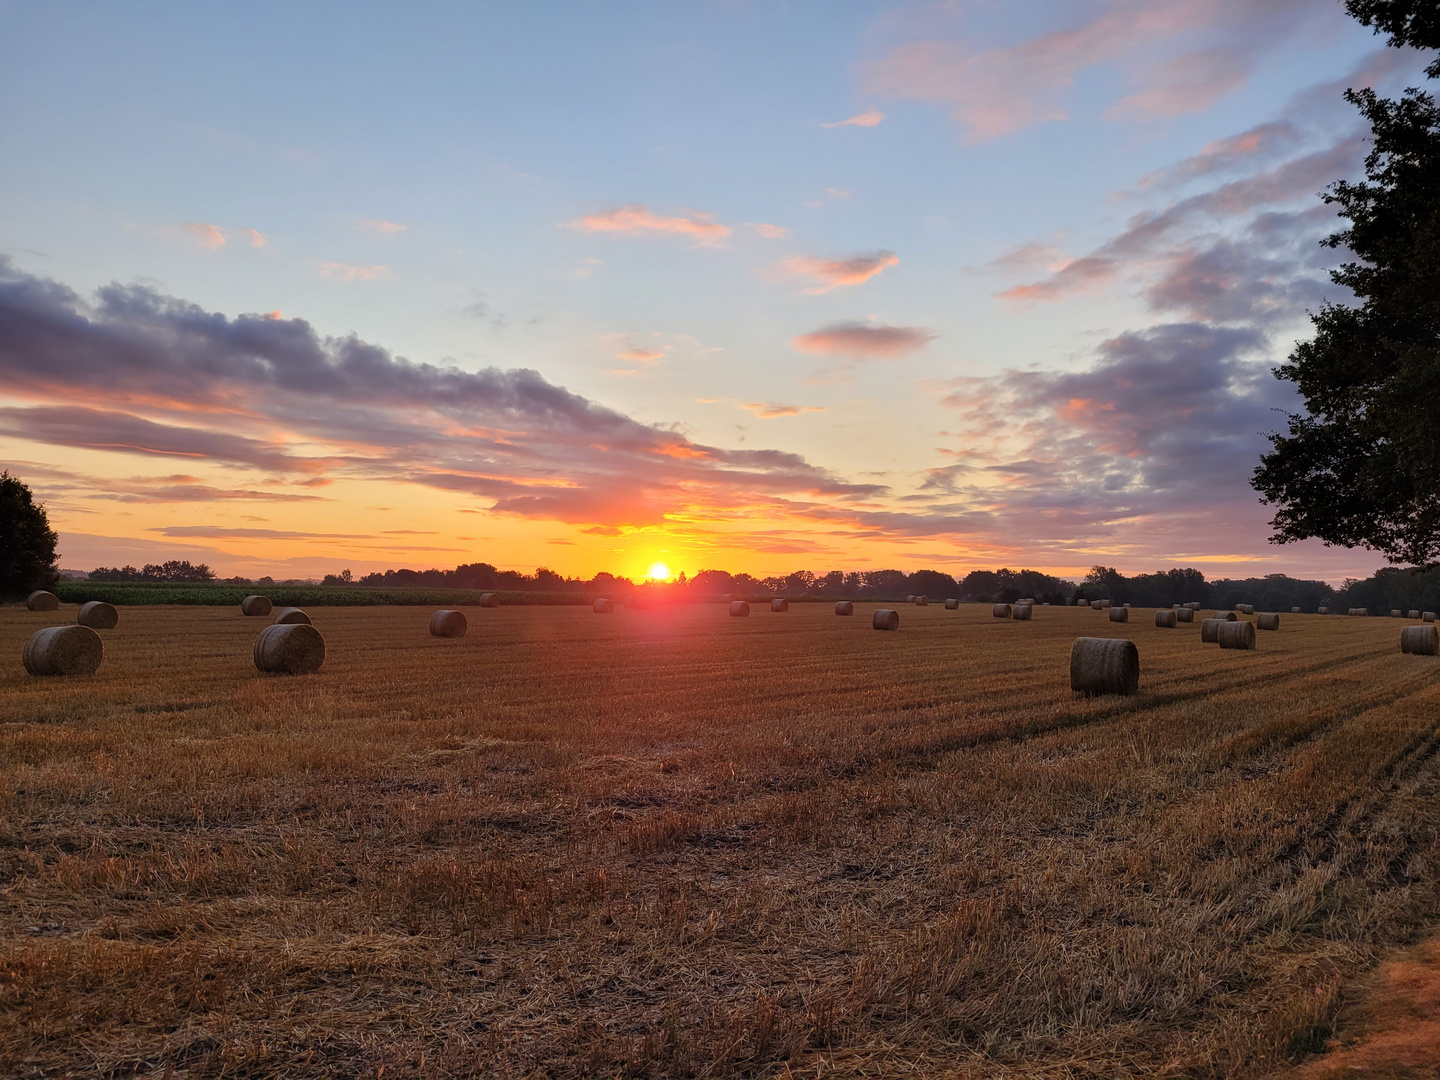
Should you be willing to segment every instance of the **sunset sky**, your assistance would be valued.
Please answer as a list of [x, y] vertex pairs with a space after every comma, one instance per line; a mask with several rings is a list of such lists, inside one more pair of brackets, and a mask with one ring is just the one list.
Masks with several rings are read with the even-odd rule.
[[769, 3], [298, 5], [0, 3], [0, 461], [46, 501], [67, 569], [188, 558], [229, 574], [290, 576], [488, 561], [503, 568], [640, 574], [658, 558], [676, 570], [1040, 568], [1072, 576], [1099, 562], [1133, 573], [1187, 564], [1219, 577], [1281, 572], [1333, 580], [1372, 573], [1380, 556], [1311, 544], [1275, 547], [1248, 476], [1294, 398], [1271, 374], [1323, 300], [1347, 300], [1324, 273], [1337, 256], [1317, 243], [1337, 222], [1315, 194], [1361, 167], [1368, 131], [1341, 91], [1366, 84], [1390, 93], [1421, 81], [1422, 55], [1387, 48], [1331, 0], [973, 0], [931, 4]]

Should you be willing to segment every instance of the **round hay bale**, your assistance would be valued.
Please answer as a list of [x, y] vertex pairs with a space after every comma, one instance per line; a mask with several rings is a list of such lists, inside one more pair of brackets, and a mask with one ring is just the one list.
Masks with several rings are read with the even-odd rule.
[[1126, 607], [1113, 607], [1109, 609], [1109, 621], [1119, 623], [1128, 622], [1129, 614], [1129, 609]]
[[1401, 609], [1391, 609], [1390, 614], [1390, 618], [1403, 618], [1403, 613]]
[[1436, 620], [1436, 613], [1432, 611], [1427, 611], [1422, 613], [1422, 621], [1428, 623], [1434, 623]]
[[874, 613], [872, 619], [872, 626], [875, 630], [888, 631], [897, 631], [899, 626], [899, 612], [893, 609], [877, 609]]
[[960, 601], [955, 598], [950, 598], [945, 600], [945, 610], [958, 610]]
[[1202, 605], [1200, 602], [1187, 602], [1184, 606], [1193, 611], [1197, 611], [1201, 609]]
[[1274, 631], [1278, 631], [1280, 627], [1280, 615], [1277, 613], [1261, 613], [1256, 618], [1256, 630]]
[[1122, 605], [1126, 610], [1131, 609], [1132, 605], [1130, 603], [1126, 603]]
[[915, 606], [928, 606], [928, 595], [921, 594], [916, 596], [914, 599]]
[[27, 672], [34, 676], [60, 676], [93, 674], [99, 667], [103, 658], [103, 644], [99, 635], [90, 627], [77, 624], [45, 628], [32, 635], [23, 648], [22, 661]]
[[258, 595], [250, 595], [242, 599], [241, 610], [243, 616], [269, 616], [272, 610], [271, 601], [266, 597]]
[[325, 653], [325, 642], [319, 631], [310, 624], [273, 624], [262, 630], [254, 645], [253, 655], [256, 668], [264, 673], [294, 675], [315, 673], [323, 664]]
[[1217, 611], [1212, 618], [1221, 621], [1236, 621], [1237, 617], [1236, 613], [1232, 611]]
[[1255, 615], [1255, 609], [1253, 604], [1243, 604], [1238, 606], [1238, 609], [1241, 614], [1248, 615]]
[[1349, 608], [1347, 614], [1350, 616], [1368, 616], [1368, 608]]
[[1155, 617], [1155, 626], [1161, 628], [1175, 628], [1177, 625], [1177, 612], [1172, 609], [1167, 610], [1157, 610]]
[[1432, 624], [1406, 627], [1401, 630], [1401, 653], [1432, 656], [1440, 654], [1440, 629]]
[[1012, 609], [1010, 605], [1006, 604], [994, 604], [992, 610], [992, 616], [998, 618], [1011, 618], [1012, 614]]
[[432, 636], [444, 638], [455, 638], [464, 637], [468, 629], [468, 620], [464, 613], [458, 610], [446, 609], [434, 611], [429, 623], [429, 631]]
[[598, 598], [593, 601], [592, 608], [593, 612], [599, 614], [613, 614], [615, 609], [613, 600], [606, 598]]
[[91, 601], [82, 605], [77, 616], [77, 624], [95, 629], [112, 629], [118, 625], [118, 611], [113, 605], [99, 601]]
[[59, 606], [59, 598], [52, 593], [44, 590], [37, 590], [28, 595], [26, 602], [27, 608], [32, 611], [56, 611]]
[[772, 599], [771, 606], [771, 612], [787, 612], [789, 609], [789, 603], [787, 599], [782, 598]]
[[1033, 612], [1033, 605], [1027, 604], [1015, 604], [1012, 609], [1012, 619], [1020, 621], [1028, 621], [1032, 620]]
[[1175, 611], [1177, 621], [1183, 623], [1193, 623], [1195, 612], [1191, 609], [1187, 607], [1183, 607]]
[[1133, 695], [1138, 691], [1139, 668], [1138, 651], [1134, 643], [1126, 639], [1112, 639], [1081, 637], [1073, 642], [1070, 660], [1071, 690], [1087, 696], [1103, 694]]
[[482, 593], [478, 604], [482, 608], [494, 608], [500, 606], [498, 594], [492, 592]]
[[1254, 650], [1256, 646], [1256, 637], [1255, 624], [1247, 620], [1232, 622], [1221, 622], [1218, 627], [1217, 641], [1221, 649]]
[[1317, 608], [1317, 614], [1322, 615], [1329, 615], [1329, 610], [1328, 606], [1322, 605]]
[[835, 614], [838, 616], [852, 616], [854, 613], [854, 607], [853, 602], [847, 601], [841, 601], [836, 603], [835, 608]]
[[1201, 621], [1201, 637], [1202, 643], [1216, 643], [1218, 640], [1218, 628], [1225, 620], [1212, 618], [1208, 618]]
[[311, 624], [311, 620], [307, 613], [296, 607], [287, 607], [280, 610], [273, 620], [273, 624], [281, 625], [300, 624]]
[[1109, 610], [1113, 605], [1113, 601], [1109, 599], [1100, 600], [1101, 610]]
[[1102, 610], [1105, 606], [1103, 600], [1096, 599], [1089, 602], [1089, 606], [1094, 610]]
[[1300, 607], [1296, 606], [1291, 608], [1291, 614], [1299, 614], [1303, 611]]
[[906, 605], [915, 603], [916, 598], [915, 594], [909, 594], [905, 596], [905, 601]]
[[1408, 611], [1408, 618], [1412, 620], [1417, 620], [1421, 618], [1421, 612], [1417, 609], [1413, 609]]
[[729, 615], [733, 617], [747, 617], [750, 613], [750, 606], [747, 601], [740, 600], [730, 602], [729, 609]]

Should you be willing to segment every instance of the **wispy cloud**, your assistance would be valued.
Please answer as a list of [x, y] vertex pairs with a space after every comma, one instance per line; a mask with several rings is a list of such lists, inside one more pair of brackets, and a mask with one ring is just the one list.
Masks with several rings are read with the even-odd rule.
[[226, 241], [225, 233], [219, 226], [204, 223], [186, 222], [181, 227], [199, 246], [207, 250], [217, 250], [225, 245]]
[[748, 229], [763, 237], [769, 239], [786, 239], [792, 235], [792, 230], [779, 225], [760, 222], [744, 223]]
[[642, 349], [633, 345], [616, 354], [618, 359], [641, 363], [653, 364], [663, 359], [665, 355], [664, 351]]
[[406, 231], [408, 226], [399, 223], [378, 219], [360, 219], [355, 224], [354, 228], [358, 231], [385, 234], [398, 234]]
[[613, 209], [595, 213], [562, 223], [563, 227], [591, 233], [610, 233], [622, 235], [673, 235], [689, 237], [702, 245], [713, 245], [724, 241], [731, 233], [731, 228], [717, 221], [714, 215], [691, 211], [688, 215], [659, 216], [642, 204], [631, 204]]
[[878, 126], [885, 118], [885, 112], [872, 108], [840, 121], [824, 123], [820, 126], [829, 129], [850, 126], [866, 128], [872, 128]]
[[803, 413], [820, 412], [827, 411], [825, 407], [788, 405], [770, 402], [738, 402], [741, 408], [751, 412], [761, 419], [767, 419], [797, 416]]
[[246, 241], [252, 248], [263, 248], [267, 246], [268, 238], [265, 234], [257, 230], [250, 228], [242, 228], [237, 231]]
[[865, 360], [888, 360], [901, 358], [924, 348], [938, 335], [924, 328], [853, 322], [842, 322], [793, 338], [790, 345], [799, 351], [811, 355], [840, 357]]
[[318, 270], [320, 276], [349, 282], [377, 280], [388, 277], [391, 269], [384, 264], [368, 265], [358, 265], [331, 261], [320, 263]]
[[839, 259], [827, 259], [810, 256], [794, 256], [782, 262], [778, 269], [791, 276], [810, 278], [817, 283], [804, 291], [809, 294], [825, 293], [842, 286], [853, 286], [862, 284], [891, 267], [898, 265], [899, 259], [893, 252], [881, 250]]

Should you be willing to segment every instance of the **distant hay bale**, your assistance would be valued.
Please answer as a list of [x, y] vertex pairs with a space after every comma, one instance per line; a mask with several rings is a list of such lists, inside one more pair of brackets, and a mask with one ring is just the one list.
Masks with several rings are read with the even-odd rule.
[[1302, 611], [1301, 607], [1296, 606], [1291, 608], [1291, 614], [1300, 614]]
[[1236, 609], [1239, 613], [1247, 615], [1253, 615], [1255, 611], [1253, 604], [1241, 604], [1236, 606]]
[[1028, 621], [1032, 620], [1033, 612], [1033, 604], [1028, 604], [1020, 603], [1013, 606], [1012, 611], [1012, 619], [1020, 621]]
[[1255, 625], [1257, 630], [1274, 631], [1278, 631], [1280, 627], [1280, 615], [1277, 613], [1262, 613], [1257, 615]]
[[262, 630], [254, 645], [253, 656], [257, 669], [264, 673], [294, 675], [309, 674], [319, 670], [324, 661], [325, 645], [323, 637], [317, 629], [310, 624], [273, 624]]
[[787, 612], [790, 606], [788, 600], [783, 598], [776, 598], [771, 601], [771, 612]]
[[1184, 606], [1193, 611], [1197, 611], [1201, 609], [1202, 605], [1200, 602], [1187, 602]]
[[615, 606], [613, 600], [606, 598], [598, 598], [593, 601], [592, 608], [593, 612], [599, 614], [613, 614], [615, 610]]
[[1177, 603], [1172, 605], [1172, 610], [1180, 610], [1184, 605]]
[[258, 595], [250, 595], [242, 599], [241, 610], [243, 616], [269, 616], [272, 610], [271, 601], [266, 597]]
[[1094, 610], [1102, 610], [1105, 605], [1103, 601], [1098, 599], [1096, 599], [1089, 602], [1089, 606]]
[[1132, 605], [1130, 603], [1126, 603], [1122, 605], [1127, 610], [1131, 609]]
[[1434, 623], [1436, 620], [1436, 613], [1432, 611], [1427, 611], [1422, 613], [1422, 621], [1428, 623]]
[[1434, 656], [1440, 653], [1440, 629], [1433, 624], [1406, 627], [1401, 630], [1401, 653]]
[[112, 629], [118, 625], [118, 611], [113, 605], [99, 601], [90, 601], [80, 607], [77, 617], [77, 624], [95, 629]]
[[835, 614], [838, 616], [852, 616], [854, 613], [854, 607], [853, 602], [847, 601], [841, 601], [836, 603], [835, 608]]
[[1174, 612], [1178, 622], [1187, 623], [1193, 623], [1195, 612], [1191, 609], [1187, 607], [1182, 607]]
[[281, 625], [298, 624], [311, 624], [311, 620], [307, 613], [296, 607], [287, 607], [280, 610], [273, 620], [273, 624]]
[[916, 595], [913, 602], [915, 606], [928, 606], [928, 596], [923, 594]]
[[908, 594], [905, 598], [905, 604], [914, 604], [916, 597], [914, 594]]
[[1224, 620], [1212, 618], [1208, 618], [1201, 621], [1201, 637], [1202, 643], [1216, 643], [1218, 640], [1218, 629], [1224, 622]]
[[1106, 694], [1134, 695], [1138, 690], [1139, 668], [1138, 651], [1134, 643], [1126, 639], [1112, 639], [1081, 637], [1073, 642], [1070, 660], [1071, 690], [1087, 696]]
[[1408, 618], [1412, 620], [1420, 619], [1422, 613], [1417, 609], [1411, 609], [1408, 613]]
[[1119, 623], [1128, 622], [1129, 614], [1129, 609], [1125, 607], [1111, 607], [1109, 610], [1109, 621]]
[[1221, 649], [1254, 650], [1256, 646], [1256, 635], [1255, 624], [1247, 620], [1232, 622], [1221, 622], [1218, 627], [1217, 640]]
[[955, 598], [945, 599], [945, 603], [944, 605], [946, 610], [958, 610], [960, 601]]
[[64, 676], [93, 674], [99, 667], [103, 658], [103, 644], [99, 635], [90, 627], [76, 624], [42, 629], [31, 636], [23, 648], [22, 661], [27, 672], [33, 676]]
[[993, 605], [992, 612], [992, 616], [998, 618], [1011, 618], [1012, 614], [1012, 610], [1011, 605], [998, 603]]
[[1329, 610], [1328, 606], [1323, 605], [1318, 607], [1317, 614], [1324, 616], [1329, 614]]
[[30, 593], [26, 601], [27, 608], [32, 611], [56, 611], [59, 606], [59, 598], [52, 593], [41, 589]]
[[891, 609], [878, 609], [873, 613], [872, 626], [875, 630], [888, 631], [894, 631], [898, 630], [900, 620], [898, 611]]
[[740, 600], [730, 602], [729, 609], [729, 615], [733, 617], [747, 617], [750, 613], [750, 606], [747, 601]]
[[1101, 608], [1103, 610], [1109, 610], [1113, 605], [1113, 601], [1109, 599], [1100, 600]]
[[1368, 616], [1368, 608], [1349, 608], [1347, 614], [1350, 616]]
[[478, 604], [482, 608], [494, 608], [500, 606], [498, 594], [492, 592], [482, 593]]
[[720, 601], [727, 604], [732, 602], [733, 598], [733, 594], [729, 593], [723, 593], [720, 597]]
[[1403, 618], [1403, 613], [1401, 609], [1391, 609], [1390, 614], [1390, 618]]
[[1217, 611], [1212, 618], [1221, 621], [1237, 621], [1237, 615], [1232, 611]]
[[1161, 628], [1175, 628], [1177, 624], [1177, 613], [1174, 609], [1157, 610], [1155, 617], [1155, 626]]
[[429, 623], [429, 631], [432, 636], [444, 638], [455, 638], [464, 637], [468, 629], [468, 620], [464, 613], [458, 610], [446, 609], [434, 611]]

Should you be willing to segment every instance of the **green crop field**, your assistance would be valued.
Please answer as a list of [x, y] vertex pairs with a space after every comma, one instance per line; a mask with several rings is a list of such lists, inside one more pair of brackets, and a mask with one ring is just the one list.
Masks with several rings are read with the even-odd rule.
[[[265, 620], [210, 606], [126, 607], [95, 677], [31, 679], [19, 665], [27, 635], [75, 614], [0, 610], [0, 1076], [374, 1077], [1245, 1077], [1267, 1075], [1321, 1047], [1347, 987], [1434, 922], [1440, 873], [1440, 663], [1398, 651], [1398, 620], [1288, 615], [1247, 654], [1201, 645], [1199, 623], [1164, 631], [1142, 610], [1121, 626], [1097, 611], [1037, 607], [1032, 623], [993, 619], [987, 606], [903, 608], [898, 633], [873, 632], [867, 603], [847, 619], [818, 604], [730, 619], [721, 605], [598, 614], [572, 606], [471, 610], [466, 638], [430, 638], [427, 607], [326, 607], [310, 612], [328, 645], [321, 672], [291, 679], [257, 674], [249, 650]], [[1077, 635], [1133, 638], [1143, 664], [1138, 697], [1078, 699], [1068, 688], [1068, 649]]]

